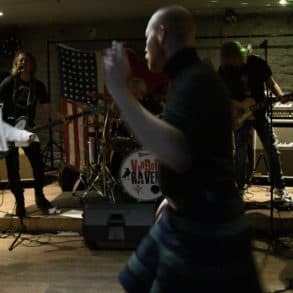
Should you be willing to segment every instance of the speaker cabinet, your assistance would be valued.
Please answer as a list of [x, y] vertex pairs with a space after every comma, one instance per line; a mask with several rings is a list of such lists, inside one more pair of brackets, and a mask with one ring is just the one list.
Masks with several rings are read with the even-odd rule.
[[[280, 157], [284, 178], [293, 179], [293, 134], [292, 127], [282, 127], [274, 126], [273, 129], [277, 137], [277, 142], [278, 148], [280, 152]], [[264, 176], [268, 176], [268, 169], [266, 165], [270, 166], [269, 165], [269, 160], [266, 155], [264, 151], [263, 147], [255, 131], [254, 132], [254, 159], [255, 175]]]
[[83, 234], [86, 245], [91, 249], [106, 248], [114, 248], [118, 249], [127, 248], [135, 248], [138, 243], [147, 233], [154, 221], [156, 207], [154, 203], [117, 203], [117, 204], [101, 202], [102, 203], [89, 203], [85, 205], [83, 216]]
[[[24, 152], [22, 148], [19, 148], [19, 171], [20, 177], [22, 181], [26, 181], [30, 180], [31, 182], [33, 179], [33, 175], [31, 166], [29, 161]], [[7, 172], [5, 161], [5, 159], [1, 159], [3, 160], [0, 160], [0, 181], [8, 181]]]

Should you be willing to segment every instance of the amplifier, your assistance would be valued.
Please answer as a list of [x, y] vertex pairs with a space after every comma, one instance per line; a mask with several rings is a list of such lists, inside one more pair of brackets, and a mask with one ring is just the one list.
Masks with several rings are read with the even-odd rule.
[[[19, 148], [19, 170], [20, 176], [22, 183], [29, 182], [33, 183], [34, 180], [31, 166], [29, 161], [24, 152], [22, 148]], [[3, 158], [1, 161], [0, 159], [0, 181], [6, 182], [8, 181], [8, 177], [7, 172], [5, 161]]]
[[293, 122], [293, 103], [291, 102], [283, 104], [279, 102], [277, 103], [275, 103], [273, 107], [272, 116], [273, 120], [276, 119], [283, 119], [292, 120], [292, 124]]
[[83, 214], [83, 234], [85, 243], [90, 249], [107, 248], [114, 248], [118, 249], [127, 248], [135, 248], [139, 241], [147, 234], [149, 229], [154, 222], [156, 207], [156, 203], [121, 203], [100, 202], [96, 203], [86, 203]]
[[[281, 165], [283, 170], [284, 177], [293, 178], [293, 132], [291, 127], [284, 127], [274, 126], [273, 129], [277, 137], [277, 142], [278, 148], [280, 152]], [[265, 159], [269, 166], [269, 161], [264, 152], [263, 147], [259, 139], [256, 134], [256, 131], [254, 131], [254, 165], [258, 160], [259, 162], [258, 166], [253, 166], [256, 168], [255, 172], [256, 176], [259, 175], [259, 176], [268, 175], [268, 171], [265, 163]], [[260, 155], [262, 157], [259, 161]], [[275, 125], [277, 124], [272, 124]]]

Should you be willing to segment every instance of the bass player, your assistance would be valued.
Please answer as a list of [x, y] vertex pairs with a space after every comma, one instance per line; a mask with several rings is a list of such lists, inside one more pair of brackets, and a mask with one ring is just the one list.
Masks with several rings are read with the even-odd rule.
[[[219, 69], [219, 73], [229, 90], [232, 100], [232, 106], [235, 117], [243, 110], [241, 105], [247, 98], [254, 99], [257, 104], [266, 101], [265, 90], [265, 85], [277, 97], [282, 97], [283, 93], [281, 88], [272, 76], [272, 72], [270, 67], [265, 60], [252, 53], [248, 54], [246, 49], [242, 46], [240, 42], [233, 41], [224, 43], [221, 48], [221, 64]], [[274, 133], [271, 138], [270, 122], [267, 112], [265, 108], [255, 111], [252, 118], [246, 120], [241, 127], [235, 130], [235, 149], [236, 147], [235, 160], [236, 174], [238, 186], [243, 196], [245, 190], [245, 186], [247, 181], [247, 159], [249, 135], [251, 127], [255, 129], [270, 160], [270, 179], [274, 186], [274, 192], [282, 201], [291, 202], [292, 199], [287, 190], [285, 184], [282, 174], [282, 170], [280, 160], [280, 154], [277, 145], [276, 137]], [[286, 102], [286, 100], [281, 99], [282, 102]]]

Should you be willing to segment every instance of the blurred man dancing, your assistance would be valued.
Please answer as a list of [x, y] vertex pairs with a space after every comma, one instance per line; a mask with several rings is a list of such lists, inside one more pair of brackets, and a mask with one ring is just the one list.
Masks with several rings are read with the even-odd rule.
[[169, 77], [170, 87], [163, 120], [150, 113], [132, 96], [127, 86], [129, 75], [129, 66], [122, 43], [113, 42], [112, 48], [108, 49], [104, 61], [106, 85], [139, 142], [157, 156], [160, 162], [160, 185], [168, 203], [161, 216], [138, 247], [119, 277], [122, 285], [127, 292], [209, 292], [261, 292], [251, 252], [249, 230], [243, 214], [243, 206], [236, 187], [233, 169], [232, 146], [232, 123], [230, 103], [226, 89], [216, 73], [208, 66], [201, 62], [195, 50], [195, 24], [191, 13], [182, 6], [168, 6], [160, 9], [153, 14], [148, 23], [146, 30], [146, 58], [151, 71], [164, 71]]

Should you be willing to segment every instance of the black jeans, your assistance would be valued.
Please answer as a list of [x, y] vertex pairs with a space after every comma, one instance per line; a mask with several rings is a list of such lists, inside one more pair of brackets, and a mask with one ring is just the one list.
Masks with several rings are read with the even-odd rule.
[[[35, 179], [34, 185], [36, 198], [40, 198], [40, 199], [44, 197], [43, 193], [44, 179], [44, 167], [40, 147], [40, 143], [34, 142], [27, 147], [23, 148], [24, 152], [28, 158], [32, 167], [34, 179]], [[19, 159], [18, 148], [15, 147], [11, 149], [6, 157], [6, 162], [8, 177], [9, 186], [16, 199], [17, 200], [23, 200], [23, 189], [19, 172]]]
[[284, 182], [280, 159], [280, 153], [277, 147], [277, 140], [274, 132], [272, 138], [270, 134], [271, 133], [269, 119], [266, 114], [261, 114], [263, 115], [258, 115], [256, 120], [248, 121], [242, 126], [239, 130], [235, 131], [235, 142], [236, 148], [235, 161], [236, 173], [238, 186], [241, 190], [247, 182], [247, 165], [248, 143], [249, 132], [252, 126], [255, 129], [258, 136], [262, 143], [264, 149], [267, 155], [269, 160], [270, 172], [270, 179], [274, 186], [278, 188], [284, 188], [285, 184]]

